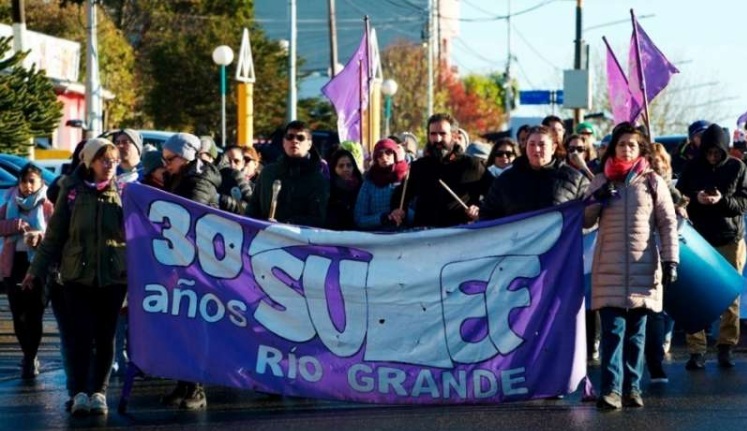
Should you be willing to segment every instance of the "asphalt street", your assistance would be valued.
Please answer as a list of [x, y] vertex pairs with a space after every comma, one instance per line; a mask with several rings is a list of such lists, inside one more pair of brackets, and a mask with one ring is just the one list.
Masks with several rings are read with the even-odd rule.
[[[716, 367], [715, 354], [710, 353], [706, 371], [692, 372], [683, 369], [687, 355], [680, 338], [664, 366], [671, 380], [668, 384], [650, 384], [646, 375], [644, 386], [645, 408], [609, 412], [598, 411], [593, 403], [581, 402], [580, 391], [562, 399], [498, 405], [446, 406], [421, 407], [369, 405], [273, 396], [228, 388], [208, 387], [208, 409], [196, 412], [185, 412], [161, 406], [158, 399], [173, 387], [173, 381], [158, 379], [136, 380], [127, 414], [116, 413], [122, 382], [113, 378], [108, 397], [111, 410], [106, 417], [72, 418], [63, 408], [66, 397], [59, 353], [59, 341], [51, 312], [45, 318], [45, 334], [41, 353], [42, 373], [34, 382], [20, 380], [19, 360], [21, 356], [13, 335], [6, 298], [0, 294], [0, 430], [99, 429], [147, 429], [170, 430], [182, 429], [261, 430], [455, 430], [585, 430], [589, 429], [618, 430], [743, 430], [747, 424], [747, 353], [740, 347], [735, 369], [723, 370]], [[592, 382], [599, 382], [598, 368], [590, 368]]]

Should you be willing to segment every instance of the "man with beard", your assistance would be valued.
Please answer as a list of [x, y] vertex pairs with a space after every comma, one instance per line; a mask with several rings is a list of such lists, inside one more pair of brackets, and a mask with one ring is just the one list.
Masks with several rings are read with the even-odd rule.
[[[448, 114], [440, 113], [430, 117], [428, 121], [428, 143], [424, 152], [425, 156], [412, 162], [407, 186], [401, 185], [395, 194], [393, 202], [398, 204], [403, 189], [405, 192], [405, 209], [414, 198], [414, 225], [420, 227], [446, 227], [467, 223], [477, 219], [479, 215], [478, 206], [481, 196], [485, 194], [490, 184], [491, 177], [479, 159], [465, 156], [462, 150], [456, 143], [457, 121]], [[444, 182], [459, 198], [462, 202], [457, 201], [438, 181]], [[462, 204], [468, 206], [466, 210]]]

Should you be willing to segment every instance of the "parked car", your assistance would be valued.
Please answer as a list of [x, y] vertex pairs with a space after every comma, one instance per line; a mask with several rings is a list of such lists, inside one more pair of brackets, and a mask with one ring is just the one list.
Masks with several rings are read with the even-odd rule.
[[[28, 159], [20, 156], [7, 154], [0, 154], [0, 168], [3, 168], [7, 173], [11, 174], [14, 185], [16, 182], [21, 169], [30, 161]], [[42, 169], [42, 179], [47, 184], [51, 184], [58, 175], [47, 169]], [[41, 167], [41, 164], [36, 163]]]

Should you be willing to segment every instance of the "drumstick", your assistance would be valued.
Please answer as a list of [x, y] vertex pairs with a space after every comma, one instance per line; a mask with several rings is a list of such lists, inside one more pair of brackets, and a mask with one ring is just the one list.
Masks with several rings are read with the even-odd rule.
[[272, 195], [269, 215], [268, 219], [274, 219], [277, 206], [277, 202], [279, 193], [281, 189], [282, 185], [281, 181], [277, 178], [272, 185]]
[[470, 209], [469, 208], [454, 191], [449, 188], [446, 183], [445, 183], [440, 179], [439, 178], [439, 182], [442, 187], [450, 194], [451, 194], [454, 199], [466, 210]]
[[399, 210], [403, 210], [405, 198], [409, 177], [409, 172], [408, 172], [404, 179], [404, 181], [402, 193], [400, 201]]
[[589, 169], [581, 155], [575, 152], [574, 152], [569, 155], [571, 160], [591, 181], [594, 177], [594, 175]]

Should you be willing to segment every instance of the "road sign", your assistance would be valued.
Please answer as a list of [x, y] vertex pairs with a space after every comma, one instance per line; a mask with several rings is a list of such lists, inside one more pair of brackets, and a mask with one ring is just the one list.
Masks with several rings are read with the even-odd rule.
[[564, 94], [563, 90], [528, 90], [528, 91], [519, 91], [519, 100], [521, 105], [535, 105], [558, 104], [562, 104], [564, 99]]
[[539, 105], [550, 104], [552, 95], [550, 90], [532, 90], [528, 91], [519, 91], [519, 98], [520, 104], [525, 105]]

